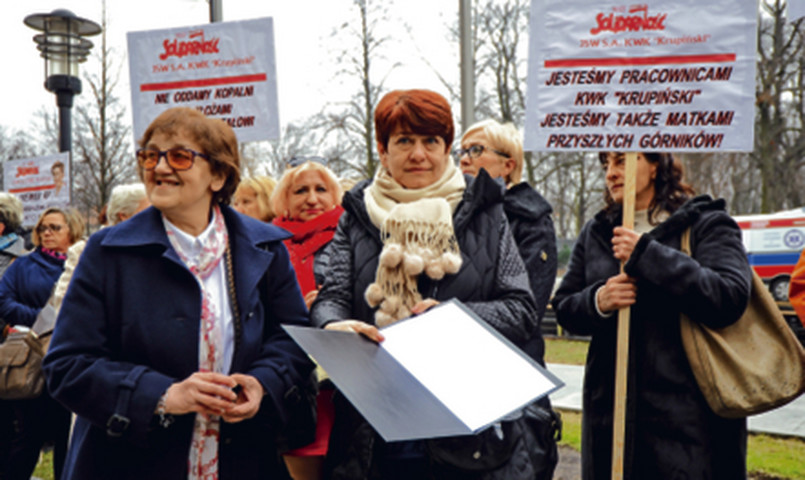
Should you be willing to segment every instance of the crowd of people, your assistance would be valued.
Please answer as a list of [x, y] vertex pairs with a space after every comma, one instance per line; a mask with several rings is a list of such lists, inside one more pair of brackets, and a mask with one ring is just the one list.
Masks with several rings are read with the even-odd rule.
[[[558, 460], [556, 441], [561, 422], [546, 396], [526, 405], [474, 436], [387, 442], [281, 327], [291, 324], [359, 334], [375, 342], [384, 342], [383, 328], [454, 298], [543, 367], [545, 350], [540, 324], [549, 305], [557, 272], [557, 248], [550, 204], [522, 178], [524, 157], [521, 134], [514, 125], [487, 120], [474, 124], [457, 139], [450, 103], [439, 94], [425, 90], [396, 90], [385, 95], [375, 107], [374, 123], [379, 161], [375, 175], [347, 187], [321, 157], [294, 157], [277, 180], [263, 175], [241, 179], [240, 152], [234, 131], [226, 124], [186, 107], [169, 108], [153, 120], [140, 140], [135, 156], [141, 183], [115, 187], [104, 214], [108, 225], [87, 237], [83, 218], [73, 209], [49, 208], [33, 228], [34, 250], [26, 252], [21, 237], [22, 205], [12, 194], [0, 193], [0, 323], [3, 333], [30, 326], [47, 303], [58, 309], [58, 320], [44, 364], [48, 391], [35, 400], [0, 400], [0, 479], [29, 479], [46, 441], [54, 445], [53, 467], [56, 479], [474, 479], [551, 479]], [[609, 478], [611, 470], [617, 309], [632, 308], [624, 470], [629, 478], [745, 479], [746, 421], [718, 417], [707, 406], [685, 358], [679, 331], [679, 313], [710, 327], [726, 326], [740, 318], [749, 297], [750, 273], [739, 230], [720, 200], [694, 195], [677, 160], [665, 153], [639, 152], [634, 229], [621, 226], [624, 197], [624, 154], [604, 151], [599, 157], [606, 176], [605, 208], [584, 226], [552, 304], [560, 325], [572, 332], [591, 336], [583, 396], [583, 479]], [[680, 234], [691, 228], [692, 256], [680, 252]], [[482, 443], [494, 437], [494, 450]]]

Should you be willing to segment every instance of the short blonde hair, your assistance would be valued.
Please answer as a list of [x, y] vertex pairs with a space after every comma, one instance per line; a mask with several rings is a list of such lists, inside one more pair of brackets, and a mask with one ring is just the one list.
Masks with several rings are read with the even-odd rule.
[[277, 216], [286, 217], [289, 211], [288, 200], [288, 192], [299, 175], [304, 172], [313, 171], [320, 173], [328, 189], [333, 192], [336, 201], [336, 205], [340, 205], [343, 195], [343, 190], [336, 175], [326, 166], [314, 161], [307, 161], [298, 166], [286, 169], [271, 196], [271, 203], [273, 210]]
[[503, 124], [493, 119], [488, 119], [472, 124], [463, 135], [462, 140], [469, 135], [476, 132], [481, 131], [489, 142], [491, 147], [508, 155], [515, 161], [515, 166], [505, 179], [506, 184], [510, 186], [521, 182], [524, 156], [523, 150], [522, 137], [516, 126], [512, 123], [507, 123]]
[[277, 181], [271, 177], [267, 176], [254, 176], [242, 180], [236, 190], [234, 196], [236, 197], [246, 189], [250, 189], [255, 193], [260, 219], [266, 222], [270, 222], [276, 216], [271, 204], [271, 197], [274, 190], [277, 185]]
[[145, 186], [141, 183], [135, 183], [115, 186], [112, 190], [106, 212], [107, 220], [112, 226], [120, 222], [119, 213], [128, 217], [132, 216], [140, 205], [140, 203], [146, 196], [146, 191]]
[[15, 195], [5, 192], [0, 192], [0, 223], [4, 223], [5, 227], [2, 235], [6, 235], [17, 232], [21, 228], [23, 220], [23, 204]]
[[63, 216], [68, 227], [70, 235], [70, 240], [71, 246], [83, 236], [85, 224], [83, 219], [76, 209], [70, 207], [66, 208], [50, 207], [41, 214], [32, 232], [32, 242], [37, 247], [41, 245], [41, 239], [37, 230], [47, 215], [57, 213]]

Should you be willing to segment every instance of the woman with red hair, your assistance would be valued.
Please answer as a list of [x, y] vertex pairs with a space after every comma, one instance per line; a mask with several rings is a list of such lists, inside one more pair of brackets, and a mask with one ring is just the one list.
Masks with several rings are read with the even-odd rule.
[[[483, 171], [474, 179], [464, 176], [449, 158], [455, 130], [450, 106], [442, 96], [424, 89], [389, 92], [376, 106], [375, 123], [380, 164], [373, 179], [362, 182], [345, 194], [342, 204], [344, 211], [330, 246], [328, 273], [311, 310], [311, 322], [326, 329], [358, 332], [377, 342], [384, 340], [378, 329], [425, 310], [445, 300], [458, 299], [496, 330], [521, 347], [529, 338], [537, 318], [526, 271], [510, 232], [503, 209], [503, 189]], [[478, 463], [464, 439], [385, 442], [342, 395], [335, 393], [336, 416], [326, 463], [328, 479], [408, 479], [415, 478], [532, 479], [534, 470], [528, 429], [518, 427], [523, 418], [518, 412], [486, 431], [496, 437], [501, 453]]]

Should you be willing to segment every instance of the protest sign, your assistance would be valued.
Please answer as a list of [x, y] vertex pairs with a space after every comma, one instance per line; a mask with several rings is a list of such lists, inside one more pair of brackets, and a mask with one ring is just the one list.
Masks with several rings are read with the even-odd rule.
[[279, 128], [273, 26], [271, 17], [251, 20], [209, 24], [179, 28], [128, 33], [133, 120], [135, 140], [140, 138], [151, 121], [166, 109], [177, 106], [184, 106], [197, 109], [209, 117], [222, 119], [232, 126], [240, 142], [275, 139], [279, 138]]
[[4, 190], [17, 196], [22, 201], [24, 212], [23, 226], [30, 227], [34, 225], [42, 213], [49, 207], [59, 207], [64, 208], [70, 206], [70, 184], [69, 155], [66, 151], [55, 155], [15, 160], [7, 160], [4, 164]]
[[646, 0], [639, 3], [605, 2], [586, 0], [534, 0], [531, 12], [527, 111], [525, 127], [525, 149], [532, 151], [751, 151], [753, 147], [757, 4], [756, 0], [713, 0], [706, 2], [691, 0]]

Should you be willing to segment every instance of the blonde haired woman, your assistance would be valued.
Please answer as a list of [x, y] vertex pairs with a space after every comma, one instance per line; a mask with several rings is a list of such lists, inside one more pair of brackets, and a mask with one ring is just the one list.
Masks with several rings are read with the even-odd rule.
[[[8, 324], [8, 328], [19, 326], [31, 327], [41, 309], [46, 305], [55, 284], [64, 269], [68, 248], [79, 240], [84, 231], [84, 222], [76, 210], [51, 207], [44, 211], [34, 227], [32, 239], [37, 249], [11, 264], [0, 281], [0, 315]], [[54, 441], [54, 452], [53, 467], [56, 479], [60, 477], [66, 454], [69, 425], [69, 412], [53, 400], [48, 393], [34, 399], [9, 401], [4, 402], [3, 408], [12, 412], [15, 426], [12, 436], [10, 449], [0, 452], [0, 478], [18, 479], [30, 477], [39, 458], [40, 451], [46, 440]]]
[[271, 222], [276, 216], [271, 206], [271, 196], [276, 186], [277, 182], [273, 178], [266, 176], [254, 176], [242, 180], [236, 190], [233, 199], [233, 208], [239, 212], [265, 222]]
[[[487, 119], [470, 126], [461, 139], [461, 147], [455, 154], [463, 172], [476, 177], [482, 168], [493, 178], [503, 179], [506, 186], [504, 194], [504, 210], [520, 254], [525, 264], [537, 308], [537, 322], [531, 338], [522, 349], [543, 366], [545, 346], [541, 333], [541, 321], [547, 308], [557, 271], [557, 256], [556, 239], [552, 217], [552, 208], [539, 192], [521, 180], [524, 158], [521, 133], [512, 123], [500, 123], [492, 119]], [[537, 429], [536, 436], [541, 442], [540, 450], [546, 452], [540, 478], [551, 478], [558, 456], [554, 432], [559, 426], [558, 416], [551, 409], [549, 399], [545, 397], [531, 407], [537, 420], [531, 424]]]
[[[275, 212], [282, 212], [272, 223], [291, 232], [293, 236], [285, 241], [302, 293], [309, 309], [317, 295], [319, 287], [324, 281], [324, 274], [329, 262], [327, 247], [332, 239], [343, 210], [340, 205], [343, 194], [339, 181], [331, 170], [317, 161], [295, 158], [295, 165], [285, 171], [273, 193], [271, 200]], [[315, 441], [309, 445], [285, 454], [285, 460], [293, 479], [322, 479], [322, 464], [329, 445], [329, 437], [333, 422], [332, 388], [328, 381], [321, 385], [318, 400], [318, 421]]]

